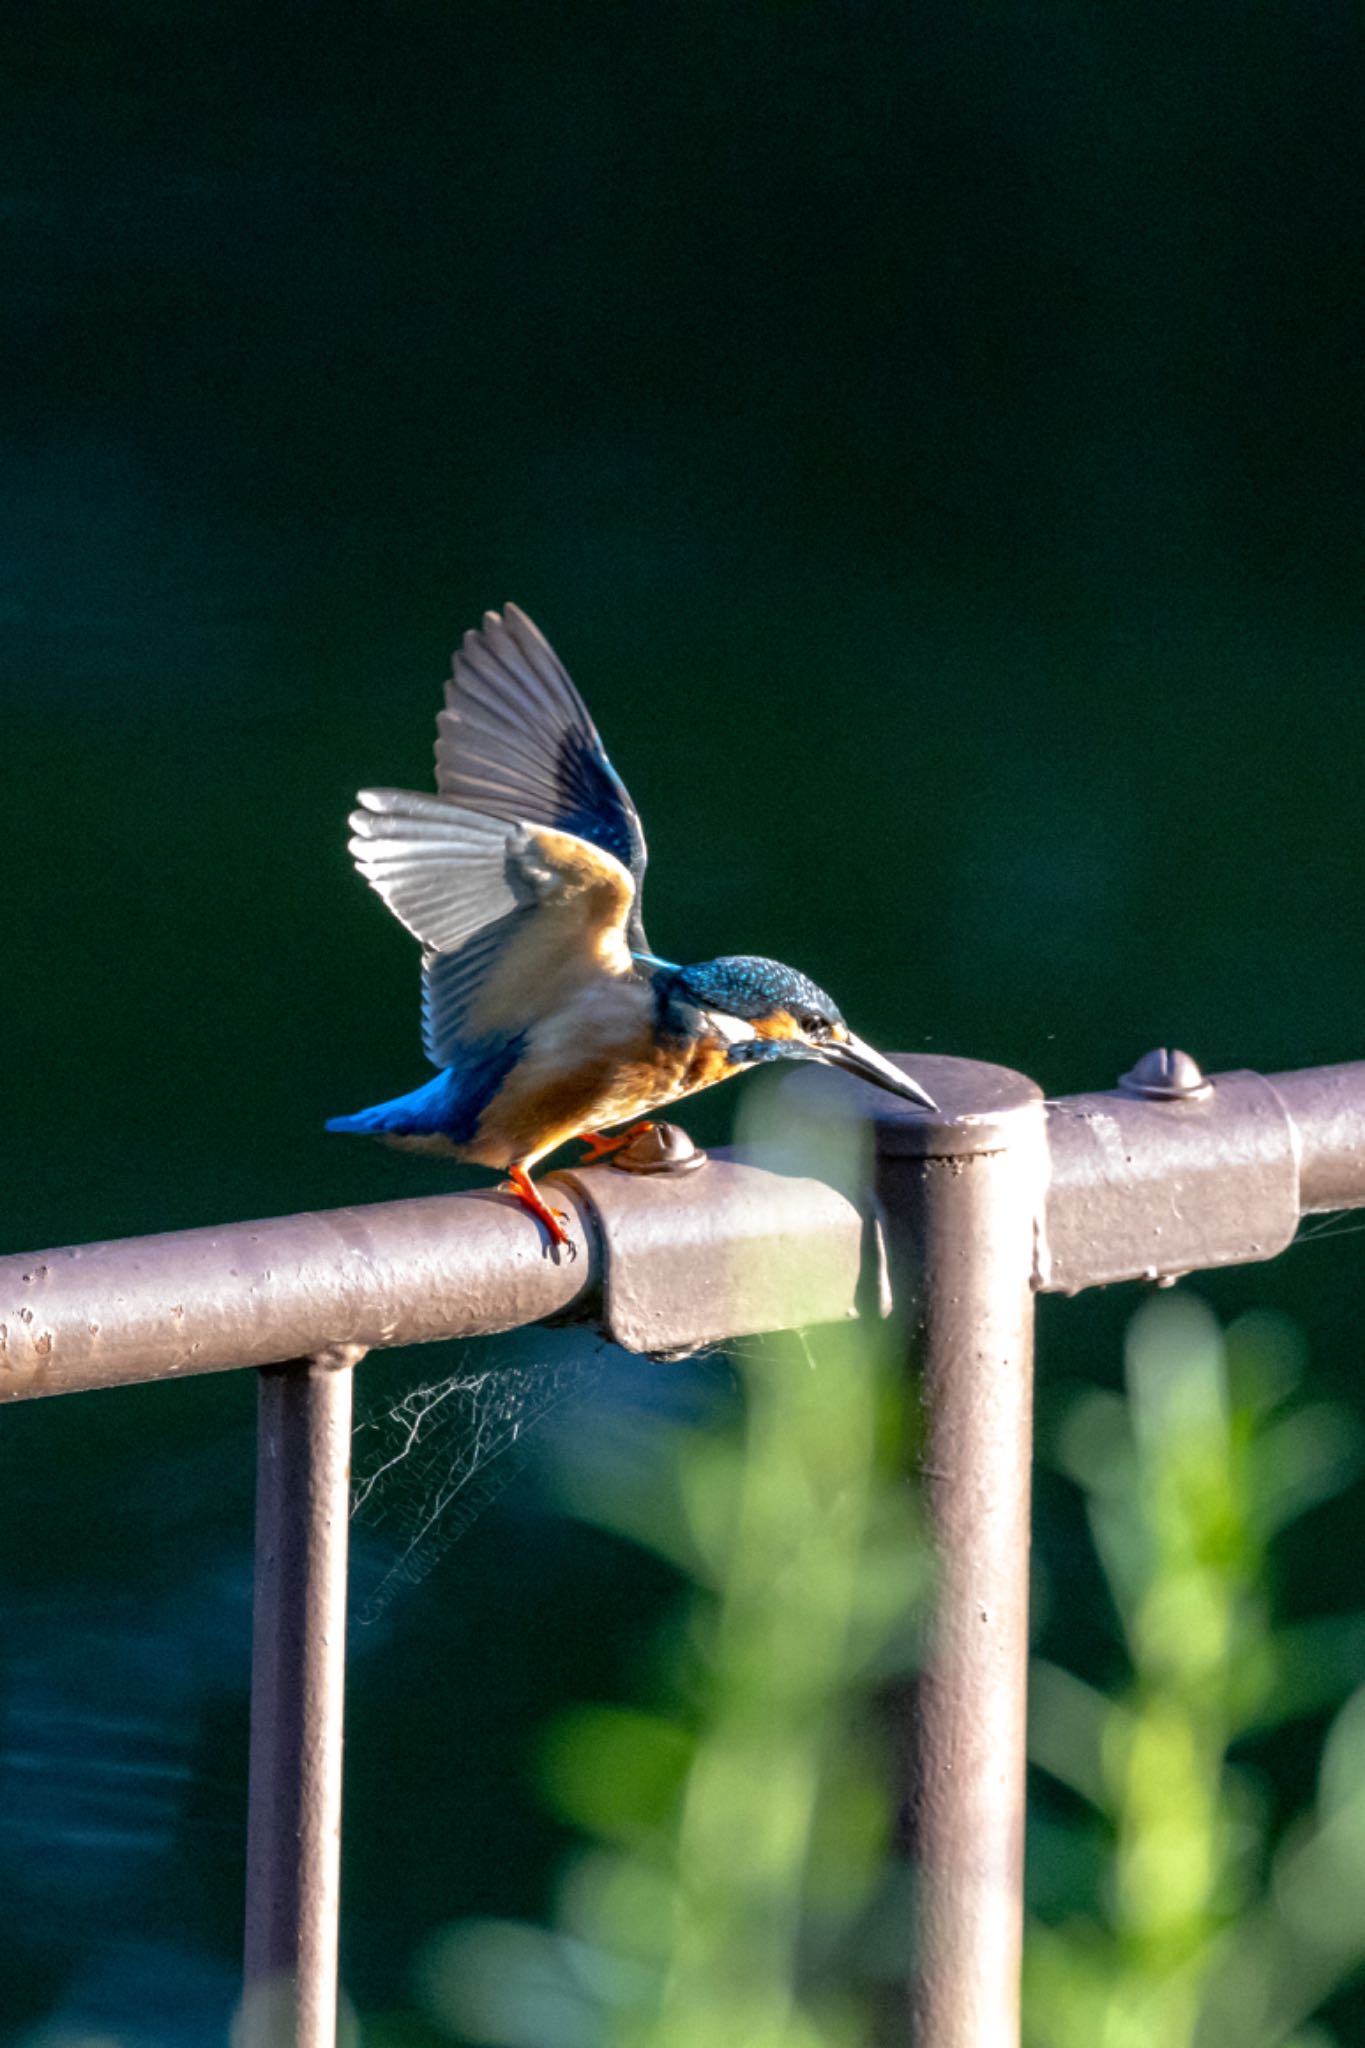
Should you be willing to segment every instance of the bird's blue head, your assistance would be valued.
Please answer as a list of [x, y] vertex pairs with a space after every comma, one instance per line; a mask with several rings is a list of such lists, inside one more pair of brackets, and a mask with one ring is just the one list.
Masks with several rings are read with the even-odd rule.
[[924, 1090], [849, 1029], [834, 999], [804, 974], [780, 962], [757, 956], [727, 956], [689, 967], [665, 969], [655, 974], [655, 983], [669, 1005], [698, 1016], [697, 1028], [710, 1029], [728, 1042], [730, 1063], [740, 1066], [780, 1059], [815, 1059], [853, 1073], [898, 1096], [932, 1109], [936, 1106]]

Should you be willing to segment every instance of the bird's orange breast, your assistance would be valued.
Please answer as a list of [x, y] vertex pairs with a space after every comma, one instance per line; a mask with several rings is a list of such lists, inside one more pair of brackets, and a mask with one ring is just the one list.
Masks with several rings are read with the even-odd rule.
[[531, 1035], [524, 1055], [484, 1113], [464, 1156], [490, 1166], [531, 1165], [580, 1132], [602, 1130], [646, 1116], [685, 1096], [720, 1082], [736, 1072], [723, 1041], [710, 1038], [680, 1045], [655, 1038], [653, 995], [626, 993], [619, 984], [611, 999], [581, 1007], [583, 1014], [555, 1017]]

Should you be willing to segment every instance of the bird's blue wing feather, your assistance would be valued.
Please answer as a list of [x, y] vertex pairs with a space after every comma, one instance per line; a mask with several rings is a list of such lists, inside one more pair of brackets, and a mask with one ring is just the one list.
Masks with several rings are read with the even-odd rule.
[[423, 958], [422, 1007], [423, 1046], [428, 1058], [439, 1068], [458, 1058], [467, 1036], [468, 1014], [482, 987], [487, 983], [501, 954], [524, 929], [525, 921], [536, 914], [534, 910], [516, 910], [482, 929], [455, 952], [425, 952]]
[[623, 782], [612, 766], [580, 695], [543, 635], [517, 607], [508, 604], [503, 615], [487, 612], [480, 629], [468, 631], [455, 658], [444, 709], [438, 718], [437, 785], [442, 794], [473, 811], [510, 822], [525, 821], [570, 833], [612, 854], [630, 872], [636, 887], [627, 938], [632, 952], [648, 952], [640, 911], [640, 892], [647, 856], [642, 823]]

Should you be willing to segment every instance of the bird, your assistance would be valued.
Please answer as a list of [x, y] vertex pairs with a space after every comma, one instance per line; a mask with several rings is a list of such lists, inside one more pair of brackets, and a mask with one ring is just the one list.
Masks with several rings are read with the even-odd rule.
[[684, 1097], [772, 1061], [813, 1061], [844, 1070], [928, 1111], [936, 1106], [924, 1088], [850, 1030], [833, 998], [801, 971], [768, 958], [738, 954], [683, 966], [654, 954], [645, 936], [640, 902], [647, 855], [642, 821], [569, 674], [530, 617], [509, 603], [462, 637], [437, 723], [435, 796], [386, 787], [359, 791], [347, 847], [361, 875], [422, 946], [422, 1042], [436, 1077], [406, 1094], [326, 1123], [329, 1131], [367, 1135], [502, 1171], [505, 1189], [540, 1221], [553, 1246], [571, 1246], [564, 1214], [547, 1204], [530, 1177], [538, 1163], [572, 1138], [586, 1142], [589, 1161], [611, 1154], [648, 1126], [649, 1115]]

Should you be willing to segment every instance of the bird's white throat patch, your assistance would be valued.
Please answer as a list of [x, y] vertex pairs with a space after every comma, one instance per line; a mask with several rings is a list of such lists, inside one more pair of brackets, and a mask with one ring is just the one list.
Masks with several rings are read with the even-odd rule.
[[707, 1022], [720, 1038], [731, 1044], [752, 1042], [758, 1035], [754, 1027], [750, 1022], [709, 1009], [703, 1012]]

